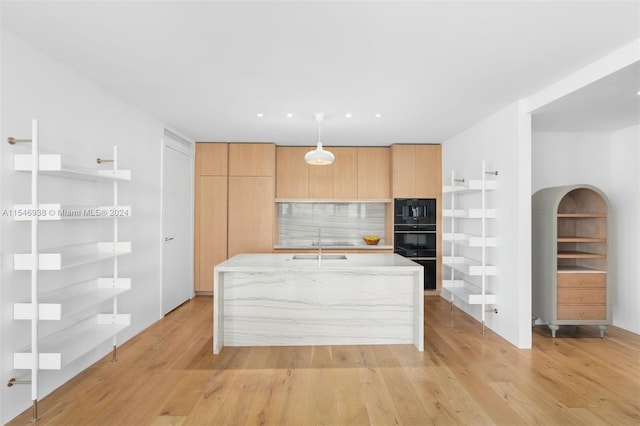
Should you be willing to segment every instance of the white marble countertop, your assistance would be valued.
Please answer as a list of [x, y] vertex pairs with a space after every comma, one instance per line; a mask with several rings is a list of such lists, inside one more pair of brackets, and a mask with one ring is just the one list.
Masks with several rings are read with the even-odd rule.
[[[247, 271], [254, 272], [258, 271], [315, 270], [321, 269], [329, 271], [366, 270], [373, 270], [382, 271], [394, 270], [417, 271], [423, 266], [397, 254], [387, 253], [374, 253], [370, 254], [358, 253], [353, 254], [349, 253], [345, 255], [347, 259], [334, 259], [323, 257], [320, 266], [317, 259], [294, 259], [295, 254], [239, 254], [215, 266], [216, 271], [222, 272], [229, 271]], [[334, 252], [325, 256], [335, 255]]]

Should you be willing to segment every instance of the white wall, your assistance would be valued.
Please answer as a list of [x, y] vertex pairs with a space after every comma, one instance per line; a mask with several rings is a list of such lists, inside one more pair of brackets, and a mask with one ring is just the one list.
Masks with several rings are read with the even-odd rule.
[[[485, 325], [519, 348], [531, 348], [531, 255], [530, 232], [531, 221], [530, 180], [530, 120], [528, 115], [522, 113], [520, 104], [514, 103], [447, 141], [443, 145], [443, 182], [450, 182], [452, 168], [457, 176], [469, 179], [481, 179], [481, 161], [485, 159], [488, 170], [498, 170], [497, 191], [490, 195], [489, 203], [498, 210], [498, 218], [490, 225], [489, 232], [497, 237], [498, 248], [489, 250], [489, 262], [498, 266], [498, 276], [490, 279], [489, 291], [496, 293], [498, 314], [488, 313]], [[480, 320], [481, 313], [479, 305], [456, 304], [475, 318]], [[460, 197], [457, 208], [477, 206], [477, 199]], [[442, 231], [447, 233], [446, 222]], [[450, 297], [445, 290], [443, 297]], [[445, 278], [448, 271], [442, 271]], [[445, 195], [445, 208], [448, 201]]]
[[[161, 247], [160, 196], [160, 180], [162, 123], [109, 94], [77, 73], [41, 53], [11, 34], [2, 31], [2, 104], [0, 137], [1, 173], [0, 200], [2, 209], [10, 209], [13, 203], [29, 203], [29, 175], [12, 171], [12, 154], [25, 147], [13, 147], [4, 142], [8, 136], [30, 138], [31, 118], [39, 119], [41, 148], [64, 154], [66, 159], [87, 167], [96, 167], [96, 157], [110, 158], [113, 144], [118, 144], [120, 167], [132, 169], [133, 182], [121, 184], [120, 202], [132, 205], [133, 218], [121, 222], [120, 233], [122, 240], [131, 239], [134, 253], [120, 259], [120, 276], [132, 276], [133, 290], [119, 297], [119, 312], [132, 314], [132, 325], [118, 337], [120, 342], [124, 342], [160, 318]], [[31, 405], [30, 386], [6, 387], [6, 380], [25, 373], [12, 370], [12, 353], [29, 345], [29, 322], [12, 320], [13, 302], [29, 298], [29, 273], [12, 271], [12, 253], [28, 249], [29, 225], [25, 222], [17, 223], [4, 216], [0, 220], [2, 264], [0, 287], [0, 309], [1, 405], [0, 422], [4, 424]], [[111, 199], [111, 185], [43, 177], [41, 202], [61, 201], [74, 204], [108, 203]], [[111, 225], [90, 220], [41, 224], [40, 246], [49, 247], [107, 239], [112, 235]], [[40, 375], [40, 399], [111, 350], [109, 342], [61, 371], [47, 371]], [[108, 262], [63, 272], [41, 272], [43, 289], [47, 291], [84, 278], [108, 273], [112, 266]], [[53, 332], [66, 321], [42, 324], [42, 334]], [[111, 308], [109, 302], [105, 306], [89, 308], [82, 316]]]
[[614, 325], [640, 334], [640, 291], [639, 287], [640, 265], [638, 261], [640, 257], [640, 173], [638, 166], [640, 162], [640, 126], [635, 126], [610, 133], [551, 132], [534, 132], [532, 143], [532, 194], [541, 188], [575, 184], [588, 184], [598, 187], [609, 197], [613, 210], [611, 217], [614, 222], [615, 253], [610, 254], [612, 272], [615, 279]]

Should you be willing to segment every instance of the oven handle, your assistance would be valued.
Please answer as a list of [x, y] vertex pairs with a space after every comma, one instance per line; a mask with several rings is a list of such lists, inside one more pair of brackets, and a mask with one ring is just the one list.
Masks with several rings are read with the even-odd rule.
[[435, 261], [438, 260], [434, 257], [407, 257], [407, 259], [412, 260], [427, 260], [431, 261], [431, 260]]
[[412, 230], [408, 231], [394, 231], [395, 234], [436, 234], [436, 231], [425, 231]]

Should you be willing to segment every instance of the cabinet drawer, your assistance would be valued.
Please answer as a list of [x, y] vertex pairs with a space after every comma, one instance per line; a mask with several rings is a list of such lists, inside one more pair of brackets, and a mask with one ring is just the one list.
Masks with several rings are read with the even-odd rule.
[[557, 294], [557, 304], [606, 304], [606, 290], [603, 288], [559, 288]]
[[606, 274], [602, 273], [559, 273], [557, 276], [557, 287], [599, 287], [604, 288], [606, 285]]
[[557, 320], [606, 320], [606, 305], [564, 305], [558, 304], [557, 309]]

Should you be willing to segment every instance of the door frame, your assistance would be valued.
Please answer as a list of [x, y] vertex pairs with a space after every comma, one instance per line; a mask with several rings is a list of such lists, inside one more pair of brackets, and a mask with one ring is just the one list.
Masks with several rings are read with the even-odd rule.
[[195, 296], [194, 283], [194, 202], [195, 190], [194, 186], [195, 154], [195, 141], [182, 135], [174, 130], [164, 126], [161, 139], [161, 177], [160, 190], [161, 206], [160, 210], [161, 220], [161, 230], [160, 234], [161, 252], [160, 274], [159, 299], [158, 309], [160, 318], [164, 317], [163, 308], [164, 272], [165, 258], [165, 246], [164, 242], [165, 230], [165, 221], [164, 212], [165, 202], [164, 198], [165, 182], [165, 153], [166, 149], [172, 149], [186, 155], [190, 158], [190, 202], [188, 206], [183, 207], [188, 210], [190, 235], [189, 236], [189, 257], [191, 266], [189, 270], [190, 293], [189, 300]]

